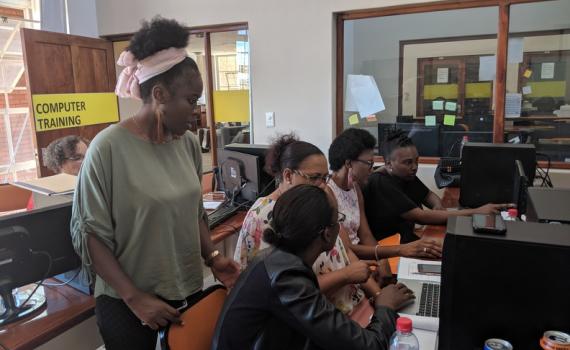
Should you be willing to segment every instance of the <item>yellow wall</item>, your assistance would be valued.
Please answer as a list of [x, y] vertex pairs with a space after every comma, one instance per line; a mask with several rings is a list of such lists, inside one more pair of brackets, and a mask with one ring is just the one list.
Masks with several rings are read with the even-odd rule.
[[234, 90], [232, 91], [214, 91], [213, 95], [215, 120], [217, 122], [236, 122], [249, 123], [250, 119], [249, 90]]

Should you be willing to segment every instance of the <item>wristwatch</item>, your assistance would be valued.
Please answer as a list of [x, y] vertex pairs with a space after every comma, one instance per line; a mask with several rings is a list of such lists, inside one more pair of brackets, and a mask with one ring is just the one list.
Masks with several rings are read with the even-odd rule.
[[211, 267], [213, 264], [213, 260], [220, 254], [219, 250], [213, 250], [208, 256], [205, 260], [205, 262], [204, 262], [206, 266]]

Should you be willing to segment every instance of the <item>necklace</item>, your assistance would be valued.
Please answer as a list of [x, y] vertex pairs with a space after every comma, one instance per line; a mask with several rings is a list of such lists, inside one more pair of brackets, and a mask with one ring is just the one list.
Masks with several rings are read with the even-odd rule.
[[135, 116], [131, 117], [131, 118], [137, 131], [142, 138], [146, 140], [151, 141], [150, 138], [147, 133], [145, 133], [140, 125], [137, 120], [137, 117]]

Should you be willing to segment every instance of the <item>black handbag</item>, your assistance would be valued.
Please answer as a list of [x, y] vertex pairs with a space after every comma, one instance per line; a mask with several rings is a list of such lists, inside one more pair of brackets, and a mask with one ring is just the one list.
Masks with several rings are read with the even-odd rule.
[[460, 182], [461, 166], [461, 162], [460, 158], [450, 157], [441, 157], [439, 161], [434, 175], [435, 183], [439, 189], [446, 187], [459, 187]]

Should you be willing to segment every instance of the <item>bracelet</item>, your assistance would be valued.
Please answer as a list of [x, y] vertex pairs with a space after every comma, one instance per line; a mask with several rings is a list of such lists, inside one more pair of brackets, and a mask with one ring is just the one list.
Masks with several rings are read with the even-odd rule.
[[219, 250], [215, 250], [211, 252], [205, 260], [205, 262], [204, 262], [206, 266], [211, 267], [214, 259], [218, 256], [220, 255], [220, 254]]
[[380, 260], [378, 256], [378, 250], [379, 246], [378, 243], [375, 247], [375, 252], [374, 250], [376, 260], [378, 261]]

